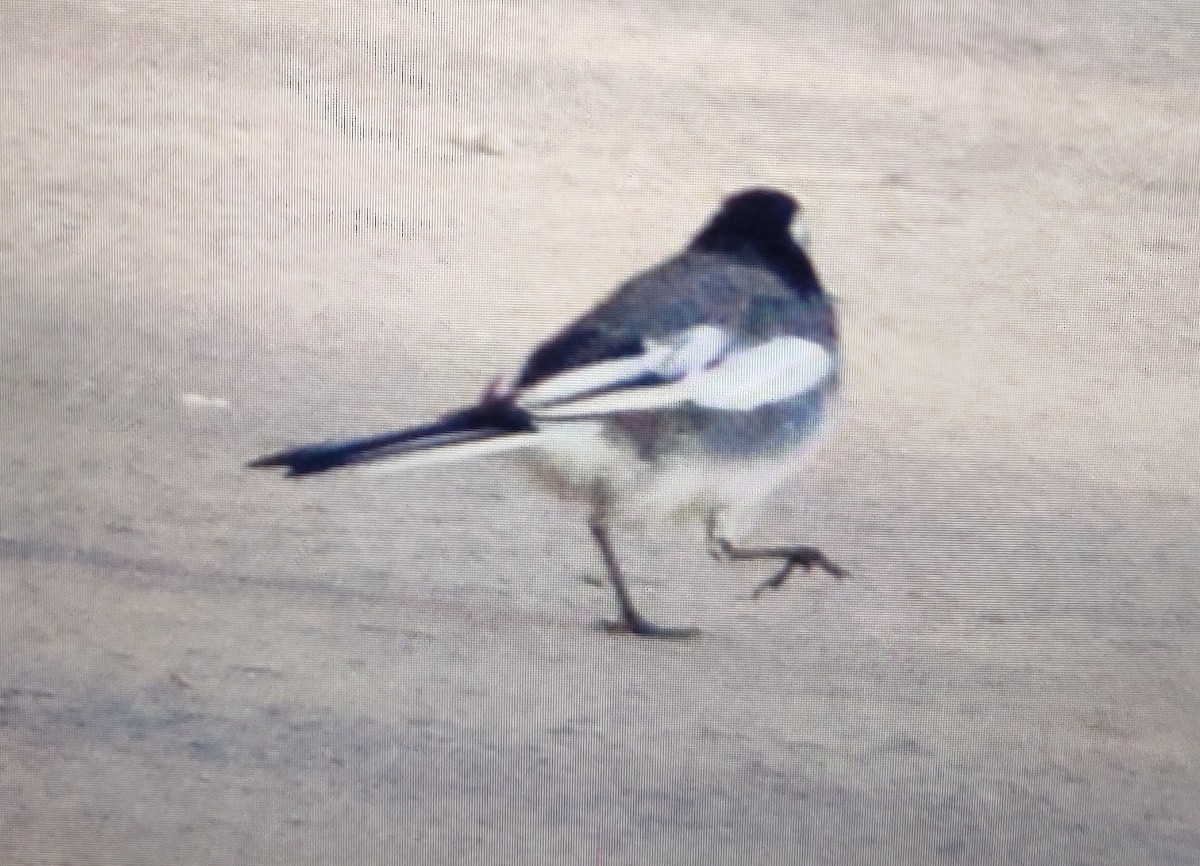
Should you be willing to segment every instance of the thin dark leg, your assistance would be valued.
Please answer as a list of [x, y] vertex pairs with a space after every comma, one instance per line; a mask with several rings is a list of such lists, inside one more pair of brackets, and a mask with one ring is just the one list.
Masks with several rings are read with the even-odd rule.
[[657, 626], [647, 621], [639, 614], [634, 606], [623, 575], [609, 539], [606, 527], [600, 520], [593, 519], [589, 525], [592, 534], [602, 554], [620, 607], [622, 619], [621, 623], [607, 623], [606, 627], [611, 632], [624, 632], [646, 637], [667, 638], [689, 638], [698, 635], [698, 628], [674, 628]]
[[849, 572], [826, 557], [822, 551], [813, 546], [785, 546], [758, 548], [737, 548], [725, 539], [717, 536], [715, 517], [710, 517], [707, 526], [707, 536], [714, 558], [741, 561], [767, 559], [783, 560], [783, 565], [773, 576], [757, 586], [751, 596], [756, 599], [767, 589], [780, 589], [798, 566], [807, 571], [819, 568], [838, 580], [849, 578]]

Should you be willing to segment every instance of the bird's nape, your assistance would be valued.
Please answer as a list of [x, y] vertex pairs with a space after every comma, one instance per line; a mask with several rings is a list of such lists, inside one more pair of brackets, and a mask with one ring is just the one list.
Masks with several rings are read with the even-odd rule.
[[692, 240], [691, 247], [706, 249], [730, 249], [749, 241], [770, 244], [788, 242], [791, 237], [789, 231], [792, 221], [801, 208], [793, 197], [781, 191], [768, 188], [755, 188], [742, 191], [726, 198], [717, 212]]

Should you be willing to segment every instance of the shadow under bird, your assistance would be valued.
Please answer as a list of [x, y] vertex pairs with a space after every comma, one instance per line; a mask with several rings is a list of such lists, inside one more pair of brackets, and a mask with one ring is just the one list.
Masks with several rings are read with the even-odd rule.
[[759, 504], [801, 467], [801, 459], [830, 421], [838, 401], [840, 354], [835, 311], [793, 229], [799, 205], [787, 194], [773, 189], [750, 189], [731, 196], [680, 253], [619, 286], [605, 301], [535, 348], [515, 375], [492, 382], [478, 402], [424, 425], [372, 437], [291, 448], [251, 462], [253, 468], [281, 467], [294, 478], [366, 464], [398, 468], [513, 452], [560, 496], [587, 503], [591, 533], [604, 559], [622, 617], [608, 629], [653, 637], [687, 637], [697, 630], [653, 625], [637, 611], [610, 539], [613, 523], [665, 518], [702, 520], [711, 552], [717, 559], [775, 559], [780, 569], [754, 592], [780, 587], [797, 567], [822, 570], [840, 579], [847, 573], [813, 546], [739, 547], [733, 543], [750, 526]]

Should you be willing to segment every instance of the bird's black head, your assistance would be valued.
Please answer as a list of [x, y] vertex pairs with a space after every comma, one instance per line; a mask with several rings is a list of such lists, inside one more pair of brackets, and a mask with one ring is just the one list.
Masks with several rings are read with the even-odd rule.
[[800, 207], [789, 194], [776, 190], [763, 188], [745, 190], [727, 198], [717, 213], [692, 241], [691, 248], [727, 252], [734, 252], [747, 248], [784, 250], [795, 246], [789, 231], [792, 220]]
[[823, 289], [805, 251], [791, 233], [791, 224], [800, 207], [792, 197], [780, 191], [762, 188], [742, 191], [727, 198], [717, 213], [692, 241], [686, 252], [717, 253], [745, 263], [767, 268], [787, 281], [792, 290], [801, 296], [820, 295]]

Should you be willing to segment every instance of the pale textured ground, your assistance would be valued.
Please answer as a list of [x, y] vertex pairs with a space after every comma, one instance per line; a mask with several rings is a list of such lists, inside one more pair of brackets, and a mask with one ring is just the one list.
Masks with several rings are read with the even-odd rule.
[[[1177, 3], [1024, 5], [932, 3], [760, 3], [478, 3], [438, 0], [416, 4], [96, 4], [91, 12], [9, 2], [0, 11], [0, 403], [0, 863], [851, 863], [1192, 864], [1200, 862], [1200, 447], [1200, 258], [1200, 15]], [[578, 514], [545, 498], [501, 463], [379, 480], [350, 476], [297, 485], [241, 469], [244, 459], [288, 442], [411, 422], [469, 398], [534, 339], [684, 241], [726, 191], [754, 182], [782, 185], [806, 201], [819, 268], [842, 303], [853, 399], [845, 423], [760, 529], [762, 539], [816, 540], [855, 569], [854, 583], [800, 582], [756, 604], [746, 594], [763, 570], [710, 564], [693, 534], [623, 540], [645, 609], [662, 620], [703, 625], [704, 638], [681, 646], [613, 639], [592, 628], [612, 604]]]

